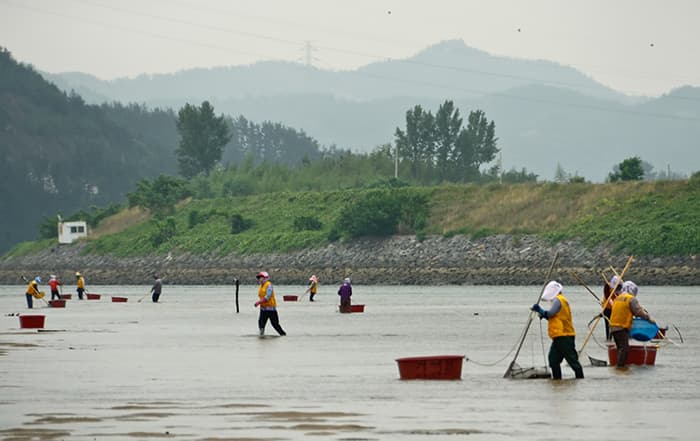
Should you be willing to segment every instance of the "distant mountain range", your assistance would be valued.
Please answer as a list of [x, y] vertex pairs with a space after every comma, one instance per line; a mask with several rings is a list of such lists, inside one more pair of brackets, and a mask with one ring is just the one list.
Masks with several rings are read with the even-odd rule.
[[81, 73], [43, 74], [65, 91], [74, 90], [90, 103], [113, 101], [142, 103], [154, 107], [178, 109], [186, 103], [212, 102], [217, 112], [236, 116], [240, 114], [253, 121], [270, 120], [303, 130], [323, 144], [369, 152], [376, 146], [393, 141], [394, 128], [405, 125], [405, 112], [417, 104], [434, 111], [447, 99], [455, 101], [463, 115], [480, 108], [495, 122], [504, 168], [526, 169], [539, 175], [540, 179], [552, 180], [558, 165], [568, 172], [595, 182], [603, 181], [614, 165], [631, 156], [639, 156], [658, 170], [687, 175], [700, 169], [700, 88], [683, 87], [659, 98], [632, 97], [608, 88], [573, 68], [546, 61], [522, 60], [495, 56], [467, 46], [461, 41], [446, 41], [427, 48], [410, 59], [376, 62], [353, 71], [324, 71], [311, 66], [282, 62], [260, 62], [253, 65], [186, 70], [171, 74], [143, 75], [135, 78], [106, 81]]

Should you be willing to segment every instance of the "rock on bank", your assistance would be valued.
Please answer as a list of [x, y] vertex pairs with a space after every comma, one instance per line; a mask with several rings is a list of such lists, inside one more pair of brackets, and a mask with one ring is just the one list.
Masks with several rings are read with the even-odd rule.
[[[330, 244], [324, 247], [277, 254], [195, 256], [173, 250], [169, 254], [134, 258], [116, 258], [112, 256], [82, 255], [83, 244], [61, 245], [34, 255], [0, 261], [0, 284], [21, 284], [20, 275], [46, 277], [50, 274], [57, 274], [65, 281], [72, 281], [75, 271], [82, 271], [89, 284], [150, 284], [152, 272], [159, 272], [167, 284], [229, 284], [236, 278], [245, 284], [252, 284], [256, 273], [261, 270], [269, 271], [274, 282], [280, 284], [305, 284], [311, 274], [316, 274], [323, 283], [340, 283], [344, 277], [351, 277], [354, 284], [481, 285], [541, 285], [555, 253], [559, 251], [560, 256], [552, 276], [566, 284], [578, 284], [571, 274], [574, 270], [589, 284], [597, 286], [601, 283], [601, 272], [613, 265], [619, 272], [630, 256], [613, 252], [607, 247], [587, 248], [574, 241], [552, 243], [534, 236], [499, 235], [476, 239], [459, 236], [431, 236], [419, 241], [413, 236], [395, 236], [388, 238], [368, 238]], [[626, 278], [644, 285], [700, 285], [700, 277], [695, 256], [647, 257], [635, 258]]]

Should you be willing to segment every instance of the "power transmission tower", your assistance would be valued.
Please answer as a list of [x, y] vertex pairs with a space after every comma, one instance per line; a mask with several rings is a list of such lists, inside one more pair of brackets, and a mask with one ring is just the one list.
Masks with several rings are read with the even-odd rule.
[[319, 61], [319, 59], [313, 56], [313, 53], [316, 49], [312, 46], [311, 41], [307, 40], [304, 44], [303, 49], [302, 47], [303, 53], [303, 61], [306, 66], [309, 67], [313, 66], [313, 61]]

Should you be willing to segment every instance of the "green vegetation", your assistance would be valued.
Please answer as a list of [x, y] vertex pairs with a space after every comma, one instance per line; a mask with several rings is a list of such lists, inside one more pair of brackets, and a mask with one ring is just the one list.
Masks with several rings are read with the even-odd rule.
[[637, 157], [632, 157], [624, 160], [619, 164], [614, 167], [614, 171], [609, 174], [608, 179], [611, 182], [642, 180], [644, 177], [644, 170], [641, 158]]
[[[333, 241], [368, 235], [413, 234], [420, 238], [430, 234], [454, 235], [461, 234], [474, 238], [497, 234], [510, 234], [518, 238], [524, 234], [537, 234], [555, 241], [579, 238], [589, 246], [607, 242], [617, 250], [637, 255], [680, 255], [697, 254], [700, 250], [700, 203], [700, 182], [695, 175], [690, 181], [630, 182], [612, 184], [534, 184], [446, 185], [434, 187], [383, 187], [351, 190], [280, 192], [234, 197], [229, 196], [198, 200], [189, 198], [176, 205], [173, 215], [164, 219], [148, 218], [121, 231], [88, 240], [86, 252], [122, 256], [137, 256], [174, 251], [203, 255], [223, 255], [234, 252], [242, 254], [278, 252], [321, 246]], [[8, 255], [22, 255], [55, 245], [55, 240], [18, 245]]]
[[162, 175], [152, 181], [144, 179], [137, 183], [137, 189], [133, 192], [127, 194], [130, 207], [140, 207], [149, 211], [157, 217], [162, 217], [174, 213], [176, 203], [185, 198], [190, 194], [187, 188], [187, 182], [183, 180], [168, 176]]
[[208, 101], [204, 101], [200, 107], [188, 104], [179, 110], [176, 124], [180, 139], [179, 145], [176, 151], [181, 175], [189, 178], [201, 173], [208, 174], [221, 160], [225, 145], [232, 139], [224, 116], [215, 117], [213, 106]]
[[[0, 127], [0, 147], [4, 147], [0, 179], [0, 213], [0, 251], [23, 237], [35, 237], [37, 226], [42, 238], [54, 238], [57, 213], [80, 210], [65, 220], [87, 220], [91, 231], [86, 252], [133, 256], [177, 250], [197, 254], [283, 252], [364, 236], [415, 234], [420, 240], [429, 234], [484, 236], [495, 234], [539, 234], [553, 239], [580, 238], [590, 245], [605, 241], [630, 252], [662, 255], [694, 253], [698, 250], [697, 204], [700, 179], [696, 173], [689, 181], [649, 183], [638, 180], [651, 176], [638, 156], [621, 162], [609, 179], [616, 184], [592, 185], [558, 167], [556, 183], [536, 183], [537, 176], [524, 169], [505, 171], [492, 163], [499, 151], [494, 123], [480, 110], [470, 111], [464, 120], [452, 101], [445, 101], [434, 114], [417, 105], [407, 111], [405, 129], [396, 128], [394, 144], [384, 144], [365, 154], [324, 147], [301, 131], [267, 121], [261, 124], [217, 115], [206, 100], [201, 106], [185, 105], [178, 113], [116, 103], [89, 107], [76, 93], [64, 94], [29, 67], [16, 63], [8, 52], [0, 48]], [[52, 240], [16, 246], [11, 255], [28, 253], [56, 242]], [[173, 176], [177, 163], [184, 179]], [[129, 208], [120, 206], [128, 198]]]
[[689, 185], [682, 186], [668, 182], [657, 182], [637, 188], [645, 191], [634, 191], [624, 197], [613, 199], [602, 198], [597, 205], [592, 206], [586, 216], [565, 230], [549, 233], [553, 239], [577, 237], [583, 238], [587, 244], [592, 245], [602, 242], [610, 243], [616, 251], [627, 250], [632, 253], [640, 255], [691, 255], [700, 252], [700, 225], [697, 221], [700, 217], [700, 192], [697, 186], [693, 188]]

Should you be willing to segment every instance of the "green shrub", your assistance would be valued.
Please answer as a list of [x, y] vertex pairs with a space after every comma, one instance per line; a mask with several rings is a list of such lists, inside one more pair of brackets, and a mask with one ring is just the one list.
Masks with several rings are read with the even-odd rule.
[[235, 179], [231, 179], [224, 182], [222, 192], [222, 196], [245, 196], [253, 194], [255, 191], [255, 186], [251, 181], [244, 178], [237, 178]]
[[493, 229], [487, 228], [480, 228], [472, 233], [471, 238], [473, 239], [477, 239], [495, 235], [496, 234], [497, 234]]
[[192, 210], [189, 212], [188, 219], [188, 227], [191, 229], [197, 225], [202, 222], [202, 216], [201, 216], [199, 211], [197, 210]]
[[238, 214], [234, 214], [230, 216], [231, 230], [231, 234], [238, 234], [252, 227], [253, 225], [253, 220], [245, 219], [242, 215]]
[[696, 189], [700, 188], [700, 171], [696, 172], [694, 172], [691, 176], [689, 180], [689, 186]]
[[323, 225], [319, 219], [315, 217], [305, 216], [299, 216], [294, 219], [294, 231], [314, 231], [321, 230]]
[[151, 240], [152, 244], [156, 247], [166, 242], [176, 235], [177, 231], [176, 228], [175, 219], [172, 217], [168, 217], [163, 220], [154, 220], [155, 225], [156, 229], [151, 235]]
[[138, 206], [148, 210], [157, 217], [162, 217], [166, 215], [172, 215], [175, 210], [175, 204], [179, 201], [191, 195], [187, 187], [186, 181], [178, 178], [164, 175], [161, 175], [152, 181], [143, 179], [137, 183], [137, 189], [133, 192], [127, 194], [130, 207]]
[[338, 232], [343, 236], [349, 237], [372, 236], [384, 236], [394, 234], [398, 231], [400, 226], [408, 230], [416, 231], [425, 228], [428, 216], [428, 208], [427, 197], [414, 189], [394, 190], [378, 189], [359, 193], [358, 198], [343, 208], [336, 225]]

